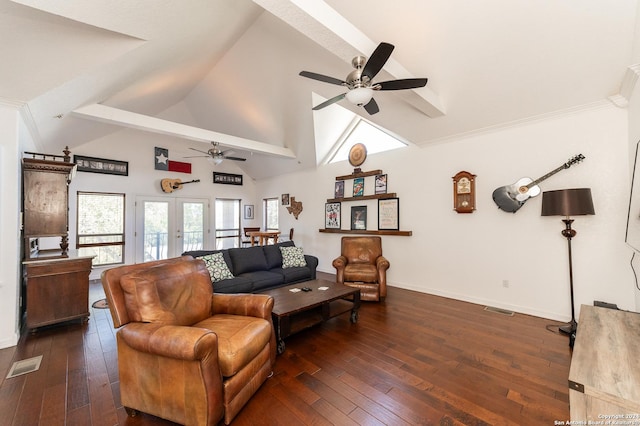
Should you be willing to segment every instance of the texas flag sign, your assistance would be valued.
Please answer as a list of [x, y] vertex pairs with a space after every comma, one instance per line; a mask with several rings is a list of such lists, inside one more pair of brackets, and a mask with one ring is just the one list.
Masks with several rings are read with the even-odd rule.
[[158, 170], [170, 171], [191, 174], [191, 163], [180, 162], [176, 161], [169, 160], [169, 156], [168, 149], [157, 147], [155, 147], [155, 169]]

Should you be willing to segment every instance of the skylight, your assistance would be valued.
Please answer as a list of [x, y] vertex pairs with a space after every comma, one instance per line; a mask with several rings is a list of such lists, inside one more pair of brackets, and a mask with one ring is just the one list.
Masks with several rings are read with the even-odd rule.
[[404, 142], [380, 128], [358, 117], [355, 126], [338, 142], [340, 146], [334, 155], [328, 162], [331, 163], [347, 160], [352, 146], [357, 143], [362, 143], [366, 146], [368, 155], [404, 147], [408, 145], [406, 142]]

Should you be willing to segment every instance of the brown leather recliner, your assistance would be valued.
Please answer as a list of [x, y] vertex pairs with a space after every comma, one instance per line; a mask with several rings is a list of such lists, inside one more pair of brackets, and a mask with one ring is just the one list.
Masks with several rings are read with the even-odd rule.
[[254, 294], [213, 294], [210, 276], [203, 261], [185, 257], [112, 268], [102, 273], [102, 280], [115, 328], [120, 328], [116, 334], [121, 401], [130, 416], [140, 411], [186, 425], [215, 425], [223, 418], [228, 425], [245, 404], [271, 374], [276, 355], [275, 335], [271, 315], [274, 301], [271, 296]]
[[380, 301], [385, 299], [387, 293], [386, 282], [386, 271], [390, 265], [389, 261], [382, 255], [381, 237], [342, 237], [341, 244], [341, 255], [333, 261], [333, 265], [336, 269], [336, 282], [361, 289], [361, 299], [368, 301]]

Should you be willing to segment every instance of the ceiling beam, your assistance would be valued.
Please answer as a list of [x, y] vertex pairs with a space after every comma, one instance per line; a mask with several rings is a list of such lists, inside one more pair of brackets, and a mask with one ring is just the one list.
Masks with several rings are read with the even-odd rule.
[[[351, 63], [355, 51], [367, 55], [374, 51], [378, 44], [369, 38], [345, 18], [323, 1], [319, 0], [252, 0], [257, 4], [276, 16], [346, 62]], [[396, 94], [425, 114], [430, 117], [437, 117], [445, 114], [445, 109], [441, 99], [436, 93], [427, 86], [421, 88], [396, 92]], [[383, 69], [394, 77], [398, 79], [415, 77], [396, 60], [390, 57]]]
[[292, 159], [296, 158], [295, 154], [291, 149], [266, 143], [199, 128], [141, 114], [131, 112], [100, 104], [92, 104], [73, 110], [72, 115], [87, 119], [155, 133], [163, 134], [196, 141], [209, 143], [215, 141], [227, 147], [245, 150], [253, 153], [257, 153]]

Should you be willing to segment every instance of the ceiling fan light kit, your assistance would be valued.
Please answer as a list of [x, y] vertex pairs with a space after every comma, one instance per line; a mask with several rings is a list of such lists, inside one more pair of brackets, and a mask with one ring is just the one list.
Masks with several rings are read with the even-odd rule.
[[380, 91], [413, 89], [426, 86], [427, 78], [414, 78], [393, 80], [380, 83], [373, 83], [373, 79], [383, 67], [389, 58], [394, 48], [390, 43], [381, 42], [368, 60], [363, 56], [357, 56], [353, 58], [352, 65], [355, 69], [348, 74], [346, 80], [342, 80], [332, 77], [308, 71], [301, 71], [299, 75], [326, 83], [348, 87], [348, 91], [332, 98], [312, 108], [314, 110], [318, 110], [337, 102], [345, 98], [354, 105], [364, 108], [371, 115], [379, 111], [378, 105], [373, 97], [373, 90]]
[[370, 88], [360, 87], [352, 90], [346, 93], [346, 97], [348, 101], [355, 105], [360, 106], [366, 105], [370, 102], [373, 97], [373, 90]]

